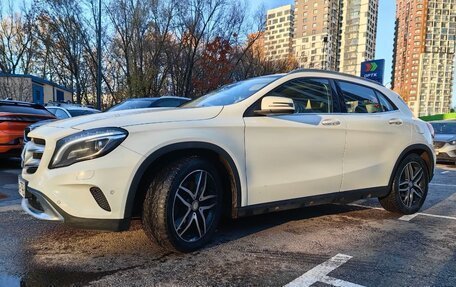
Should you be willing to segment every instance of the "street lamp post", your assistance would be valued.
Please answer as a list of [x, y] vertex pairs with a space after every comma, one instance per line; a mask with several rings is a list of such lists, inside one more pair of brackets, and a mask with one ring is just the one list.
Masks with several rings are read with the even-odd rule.
[[97, 103], [97, 107], [100, 111], [101, 109], [101, 77], [102, 73], [101, 68], [101, 59], [102, 55], [101, 50], [101, 0], [99, 0], [98, 19], [97, 43], [97, 84], [96, 91]]

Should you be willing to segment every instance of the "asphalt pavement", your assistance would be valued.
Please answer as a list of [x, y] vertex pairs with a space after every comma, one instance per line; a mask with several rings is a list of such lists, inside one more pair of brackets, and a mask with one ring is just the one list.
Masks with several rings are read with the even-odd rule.
[[223, 222], [211, 244], [202, 250], [189, 254], [173, 254], [163, 251], [148, 240], [141, 228], [140, 222], [134, 222], [129, 231], [118, 233], [78, 230], [56, 223], [35, 220], [20, 210], [17, 191], [18, 161], [1, 161], [0, 169], [0, 286], [250, 286], [456, 286], [456, 165], [438, 165], [435, 177], [431, 184], [427, 200], [419, 214], [405, 217], [382, 210], [376, 199], [362, 200], [350, 205], [328, 205], [299, 209]]

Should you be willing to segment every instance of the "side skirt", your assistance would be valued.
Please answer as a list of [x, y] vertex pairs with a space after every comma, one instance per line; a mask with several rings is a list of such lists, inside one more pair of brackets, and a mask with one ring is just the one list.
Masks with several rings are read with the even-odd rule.
[[384, 197], [389, 193], [389, 189], [388, 185], [383, 187], [378, 187], [363, 189], [348, 191], [338, 192], [320, 195], [299, 198], [274, 202], [269, 203], [257, 204], [238, 208], [236, 217], [240, 217], [256, 215], [273, 212], [318, 205], [336, 203], [349, 203], [360, 199], [376, 197]]

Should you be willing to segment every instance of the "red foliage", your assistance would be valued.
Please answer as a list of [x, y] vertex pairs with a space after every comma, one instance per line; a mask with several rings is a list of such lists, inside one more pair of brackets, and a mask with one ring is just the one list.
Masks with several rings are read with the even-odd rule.
[[229, 82], [230, 73], [234, 66], [230, 60], [230, 56], [233, 50], [228, 40], [223, 39], [220, 37], [216, 37], [213, 41], [207, 44], [198, 63], [198, 70], [201, 72], [193, 78], [193, 86], [197, 94], [203, 94], [215, 89]]

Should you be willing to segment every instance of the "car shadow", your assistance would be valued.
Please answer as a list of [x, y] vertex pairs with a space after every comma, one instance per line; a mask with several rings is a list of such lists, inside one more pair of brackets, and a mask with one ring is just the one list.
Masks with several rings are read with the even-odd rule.
[[20, 169], [21, 167], [21, 159], [19, 158], [0, 158], [0, 169]]
[[365, 220], [372, 220], [395, 219], [399, 217], [399, 215], [381, 210], [359, 206], [332, 204], [314, 206], [271, 213], [247, 217], [233, 220], [231, 219], [224, 219], [221, 224], [213, 242], [207, 248], [243, 238], [244, 237], [294, 221], [306, 220], [333, 215], [350, 215], [354, 217], [358, 216]]

